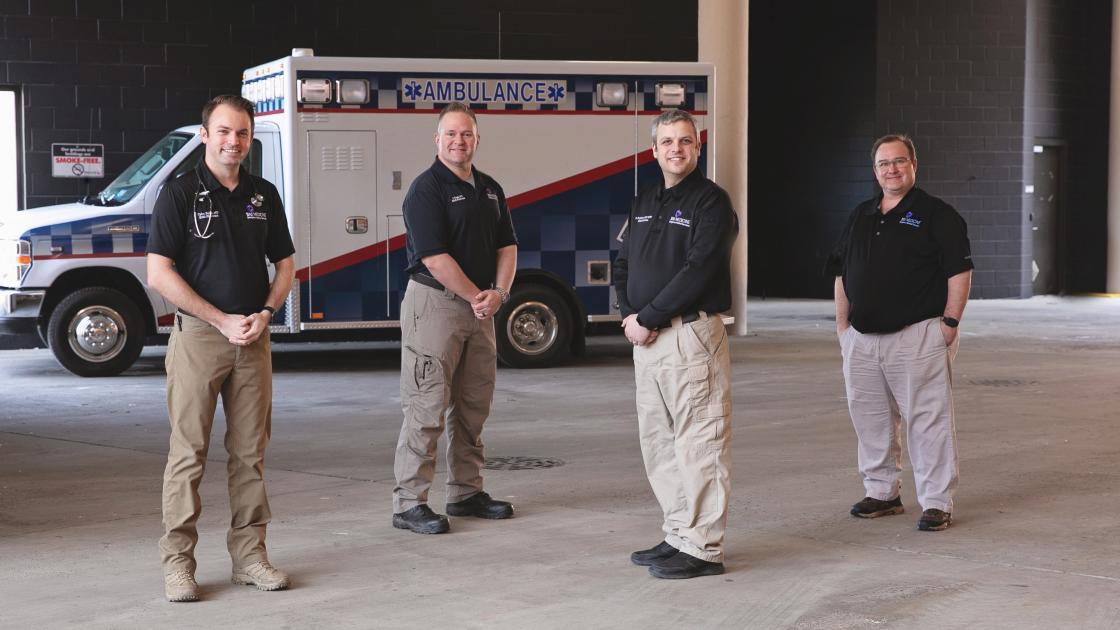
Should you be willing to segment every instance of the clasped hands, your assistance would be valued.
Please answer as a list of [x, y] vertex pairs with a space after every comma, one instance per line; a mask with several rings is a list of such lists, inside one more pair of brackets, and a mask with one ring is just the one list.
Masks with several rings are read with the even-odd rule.
[[231, 344], [239, 346], [247, 346], [255, 342], [268, 327], [272, 316], [259, 312], [245, 316], [234, 314], [224, 314], [218, 326], [219, 331], [225, 336]]
[[496, 291], [492, 289], [486, 289], [478, 293], [471, 301], [471, 307], [476, 318], [483, 320], [494, 316], [500, 308], [502, 304], [502, 299], [500, 294]]

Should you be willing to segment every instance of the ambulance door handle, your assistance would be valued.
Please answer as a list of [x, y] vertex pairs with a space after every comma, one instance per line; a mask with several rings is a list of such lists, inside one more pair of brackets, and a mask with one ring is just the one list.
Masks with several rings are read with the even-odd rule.
[[364, 216], [352, 216], [346, 218], [346, 232], [350, 234], [364, 234], [368, 232], [368, 219]]

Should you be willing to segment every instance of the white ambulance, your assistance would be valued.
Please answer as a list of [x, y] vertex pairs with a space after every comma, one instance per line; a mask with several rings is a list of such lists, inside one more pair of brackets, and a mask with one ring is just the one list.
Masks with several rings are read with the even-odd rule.
[[[510, 301], [496, 317], [499, 358], [510, 367], [550, 366], [568, 353], [580, 353], [587, 330], [619, 319], [611, 284], [611, 265], [638, 181], [661, 177], [650, 149], [650, 121], [665, 108], [683, 108], [696, 116], [704, 142], [700, 165], [711, 178], [715, 168], [714, 69], [710, 64], [682, 63], [452, 60], [317, 57], [307, 49], [295, 49], [292, 56], [245, 70], [241, 94], [257, 104], [256, 130], [246, 167], [278, 185], [296, 248], [296, 282], [272, 329], [275, 340], [399, 339], [399, 306], [407, 280], [402, 201], [412, 179], [433, 163], [436, 114], [448, 101], [465, 101], [478, 113], [480, 144], [474, 163], [502, 183], [519, 240], [518, 270]], [[146, 286], [145, 255], [151, 209], [163, 183], [195, 167], [203, 153], [195, 124], [168, 133], [102, 191], [77, 203], [26, 210], [0, 218], [0, 333], [37, 332], [64, 367], [81, 376], [115, 375], [130, 367], [145, 344], [168, 332], [175, 307]]]

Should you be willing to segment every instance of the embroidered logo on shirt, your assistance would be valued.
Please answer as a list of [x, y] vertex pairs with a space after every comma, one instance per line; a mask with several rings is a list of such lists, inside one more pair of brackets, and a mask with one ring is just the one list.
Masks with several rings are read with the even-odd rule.
[[466, 200], [466, 196], [461, 194], [458, 194], [451, 197], [450, 202], [454, 203]]
[[490, 199], [496, 201], [498, 200], [498, 195], [490, 189], [488, 187], [486, 190], [486, 196]]
[[648, 215], [644, 216], [635, 216], [634, 219], [635, 223], [641, 223], [648, 222], [652, 217], [652, 215]]
[[690, 219], [682, 218], [682, 209], [677, 209], [673, 215], [668, 222], [675, 225], [686, 227], [690, 227]]
[[908, 226], [917, 228], [921, 227], [923, 221], [920, 219], [913, 218], [913, 213], [909, 211], [900, 219], [899, 223]]
[[254, 203], [250, 203], [245, 205], [246, 218], [250, 220], [267, 220], [268, 218], [267, 212], [258, 209], [258, 205]]

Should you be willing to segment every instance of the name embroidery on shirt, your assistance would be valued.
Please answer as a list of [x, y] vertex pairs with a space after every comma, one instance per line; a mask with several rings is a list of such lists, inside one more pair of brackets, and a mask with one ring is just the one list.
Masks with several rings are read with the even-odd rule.
[[685, 227], [690, 227], [690, 219], [683, 218], [681, 209], [677, 209], [673, 215], [668, 221], [671, 224], [680, 226]]
[[451, 197], [450, 202], [454, 203], [466, 200], [466, 196], [461, 194], [458, 194]]
[[900, 224], [905, 225], [916, 228], [920, 228], [923, 221], [920, 219], [913, 218], [913, 212], [907, 212], [906, 215], [901, 218], [899, 222]]
[[645, 216], [635, 216], [634, 219], [635, 223], [644, 223], [650, 221], [653, 215], [647, 215]]

